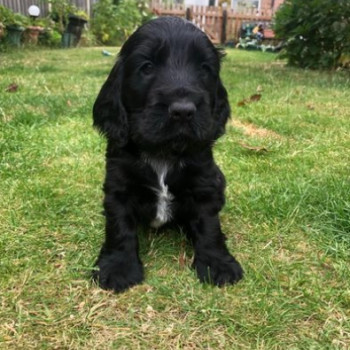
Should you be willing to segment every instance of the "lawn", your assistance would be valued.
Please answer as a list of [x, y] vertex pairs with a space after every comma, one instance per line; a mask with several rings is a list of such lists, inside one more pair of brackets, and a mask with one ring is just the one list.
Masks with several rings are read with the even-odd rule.
[[[64, 50], [18, 51], [0, 55], [0, 197], [0, 349], [162, 349], [350, 349], [350, 343], [350, 120], [350, 75], [346, 72], [326, 72], [304, 71], [287, 67], [272, 54], [229, 50], [224, 62], [222, 76], [229, 93], [233, 113], [225, 134], [215, 147], [215, 156], [227, 178], [227, 203], [221, 216], [229, 247], [246, 271], [244, 280], [234, 286], [219, 288], [200, 284], [191, 268], [192, 250], [182, 235], [172, 231], [161, 233], [152, 230], [140, 233], [141, 257], [146, 267], [146, 281], [122, 295], [103, 291], [91, 283], [89, 276], [103, 239], [102, 192], [105, 141], [92, 129], [91, 110], [94, 100], [114, 61], [113, 57], [102, 56], [101, 48]], [[19, 86], [16, 92], [5, 92], [12, 82]], [[248, 101], [253, 94], [261, 94], [261, 100]]]

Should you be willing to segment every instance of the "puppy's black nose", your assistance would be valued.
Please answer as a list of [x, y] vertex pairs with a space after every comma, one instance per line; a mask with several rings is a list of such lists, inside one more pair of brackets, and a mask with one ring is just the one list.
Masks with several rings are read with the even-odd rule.
[[172, 119], [177, 120], [188, 120], [192, 119], [196, 111], [196, 107], [194, 103], [189, 101], [177, 101], [172, 103], [169, 107], [169, 114]]

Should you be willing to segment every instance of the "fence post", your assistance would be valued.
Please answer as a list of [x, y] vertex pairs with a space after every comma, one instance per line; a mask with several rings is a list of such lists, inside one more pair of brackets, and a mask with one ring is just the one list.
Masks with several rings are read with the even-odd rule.
[[191, 8], [187, 7], [189, 8], [186, 8], [186, 18], [187, 20], [192, 21], [192, 13]]
[[86, 12], [90, 21], [91, 18], [91, 5], [90, 0], [86, 0]]
[[228, 10], [224, 9], [222, 15], [222, 22], [221, 35], [220, 42], [223, 46], [224, 45], [226, 41], [226, 37], [227, 19], [227, 11]]

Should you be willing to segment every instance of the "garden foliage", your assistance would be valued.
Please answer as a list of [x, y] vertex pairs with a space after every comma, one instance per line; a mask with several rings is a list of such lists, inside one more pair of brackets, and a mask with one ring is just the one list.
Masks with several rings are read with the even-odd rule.
[[107, 45], [119, 45], [124, 42], [129, 35], [141, 24], [150, 17], [150, 15], [147, 10], [147, 5], [141, 1], [133, 0], [121, 0], [117, 2], [112, 0], [99, 0], [94, 6], [94, 12], [92, 22], [92, 29], [98, 41]]
[[55, 21], [57, 24], [57, 29], [59, 33], [63, 34], [66, 25], [68, 21], [68, 16], [71, 12], [71, 14], [75, 13], [77, 9], [76, 8], [69, 0], [44, 0], [44, 2], [50, 3], [51, 7], [51, 16]]
[[19, 13], [15, 13], [10, 9], [7, 7], [0, 5], [0, 23], [1, 23], [6, 26], [25, 27], [25, 26], [30, 25], [30, 21], [29, 17], [24, 16]]
[[274, 28], [277, 37], [285, 40], [285, 47], [281, 55], [287, 58], [290, 65], [313, 69], [324, 68], [332, 68], [338, 65], [342, 55], [350, 53], [350, 0], [286, 0], [279, 10], [276, 14]]

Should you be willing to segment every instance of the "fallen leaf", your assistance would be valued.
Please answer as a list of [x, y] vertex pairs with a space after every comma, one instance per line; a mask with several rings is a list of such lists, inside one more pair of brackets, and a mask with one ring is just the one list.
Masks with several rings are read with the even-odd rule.
[[260, 94], [253, 94], [255, 95], [251, 95], [249, 99], [244, 99], [237, 103], [237, 106], [241, 107], [246, 105], [246, 104], [254, 102], [258, 102], [261, 99], [262, 95]]
[[10, 84], [6, 89], [6, 92], [15, 92], [17, 91], [19, 86], [15, 83]]
[[262, 95], [260, 94], [255, 94], [251, 96], [250, 99], [251, 102], [256, 102], [260, 100]]
[[251, 151], [253, 151], [259, 153], [268, 152], [268, 149], [266, 147], [262, 146], [250, 146], [243, 143], [239, 143], [241, 147], [242, 147]]
[[70, 100], [67, 100], [67, 106], [70, 107], [72, 106], [72, 104]]

